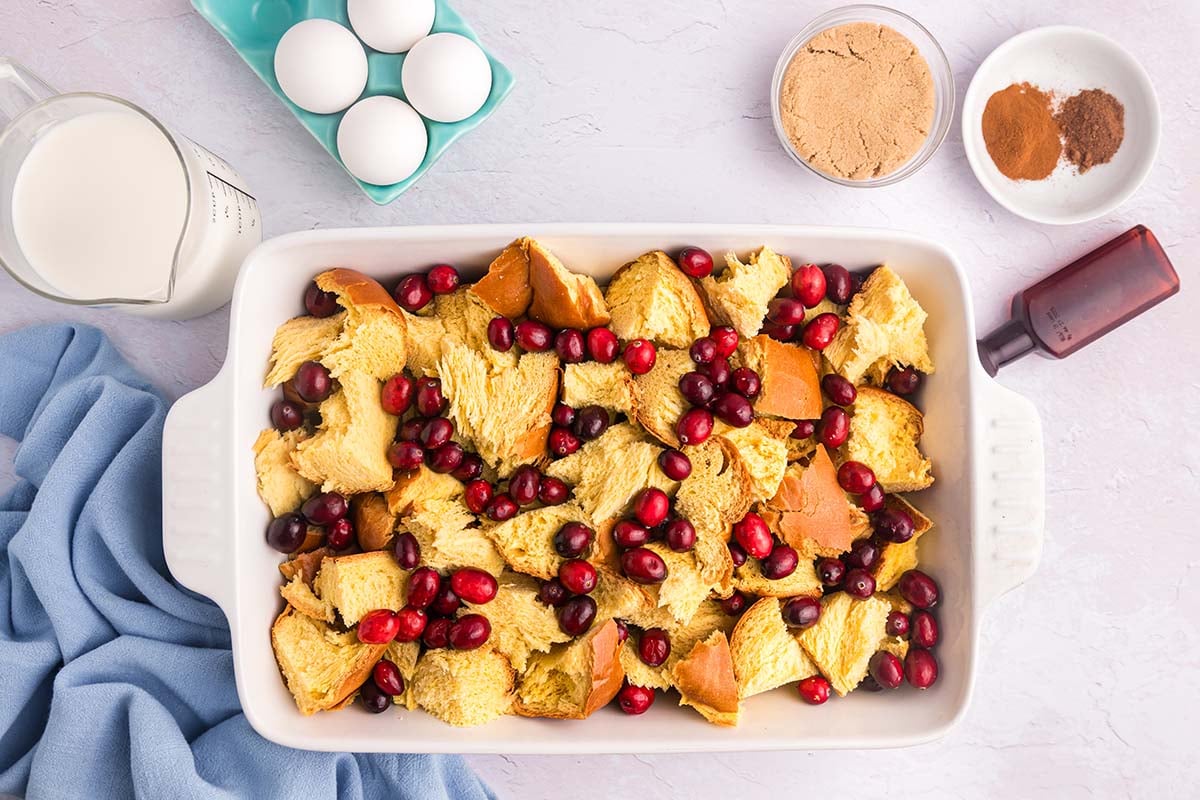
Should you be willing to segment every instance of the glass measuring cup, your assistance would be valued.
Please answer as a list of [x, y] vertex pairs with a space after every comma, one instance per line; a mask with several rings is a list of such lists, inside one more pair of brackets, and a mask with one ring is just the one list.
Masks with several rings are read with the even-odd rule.
[[133, 313], [181, 320], [206, 313], [228, 302], [243, 257], [262, 239], [258, 204], [230, 165], [193, 141], [170, 130], [144, 110], [119, 98], [97, 93], [59, 93], [17, 63], [0, 56], [0, 263], [21, 285], [44, 297], [72, 305], [116, 307]]

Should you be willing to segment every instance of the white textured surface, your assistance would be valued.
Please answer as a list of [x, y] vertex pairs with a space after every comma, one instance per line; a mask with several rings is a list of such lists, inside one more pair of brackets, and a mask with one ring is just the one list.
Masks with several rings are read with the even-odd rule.
[[[903, 786], [929, 797], [1179, 797], [1193, 795], [1200, 778], [1191, 730], [1200, 706], [1199, 558], [1194, 543], [1200, 506], [1200, 306], [1194, 286], [1200, 254], [1200, 147], [1193, 53], [1200, 36], [1200, 9], [1194, 4], [1017, 0], [1004, 4], [909, 2], [902, 6], [930, 28], [950, 56], [961, 96], [976, 64], [999, 42], [1022, 29], [1053, 23], [1087, 24], [1119, 39], [1149, 70], [1159, 92], [1164, 131], [1161, 155], [1147, 183], [1131, 202], [1107, 218], [1068, 228], [1046, 228], [1017, 219], [990, 202], [969, 173], [956, 128], [925, 170], [896, 187], [866, 191], [834, 187], [794, 167], [778, 147], [770, 124], [767, 86], [778, 52], [795, 31], [829, 4], [738, 0], [562, 2], [456, 3], [492, 50], [517, 73], [518, 88], [496, 116], [457, 145], [417, 187], [388, 208], [371, 204], [184, 0], [6, 0], [0, 7], [0, 51], [24, 62], [60, 89], [95, 89], [126, 96], [234, 163], [261, 200], [267, 234], [317, 227], [455, 222], [686, 220], [850, 224], [904, 228], [943, 239], [970, 265], [981, 331], [1000, 322], [1012, 293], [1137, 221], [1149, 225], [1164, 242], [1188, 288], [1163, 307], [1063, 363], [1029, 359], [1004, 373], [1004, 382], [1037, 402], [1046, 425], [1049, 511], [1044, 563], [1029, 584], [996, 602], [985, 629], [975, 702], [963, 725], [942, 742], [899, 752], [578, 758], [472, 758], [503, 796], [596, 798], [622, 796], [737, 797], [789, 793], [878, 796]], [[225, 353], [226, 312], [184, 324], [136, 320], [111, 312], [75, 312], [33, 298], [0, 276], [0, 332], [36, 322], [77, 318], [106, 329], [126, 354], [173, 397], [214, 375]]]

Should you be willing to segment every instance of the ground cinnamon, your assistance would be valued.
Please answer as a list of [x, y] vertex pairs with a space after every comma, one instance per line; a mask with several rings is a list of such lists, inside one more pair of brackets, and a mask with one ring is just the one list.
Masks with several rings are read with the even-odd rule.
[[1124, 134], [1124, 107], [1114, 96], [1100, 89], [1087, 89], [1065, 100], [1055, 117], [1061, 129], [1065, 143], [1064, 154], [1081, 175], [1096, 165], [1107, 163], [1112, 159], [1122, 143]]
[[982, 118], [982, 132], [989, 155], [1003, 175], [1015, 180], [1042, 180], [1054, 171], [1062, 152], [1059, 125], [1054, 116], [1051, 95], [1027, 83], [1011, 85], [993, 94], [986, 104]]

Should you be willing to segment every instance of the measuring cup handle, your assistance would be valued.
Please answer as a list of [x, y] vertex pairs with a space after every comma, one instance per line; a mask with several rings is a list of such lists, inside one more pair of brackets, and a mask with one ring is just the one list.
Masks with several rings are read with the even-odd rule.
[[30, 107], [59, 93], [17, 62], [5, 57], [0, 57], [0, 130], [7, 126], [10, 122]]

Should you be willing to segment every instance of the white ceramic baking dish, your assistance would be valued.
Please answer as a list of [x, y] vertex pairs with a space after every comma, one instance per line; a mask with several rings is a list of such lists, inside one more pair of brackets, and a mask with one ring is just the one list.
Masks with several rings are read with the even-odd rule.
[[[970, 297], [963, 269], [948, 250], [930, 241], [902, 233], [863, 229], [680, 224], [427, 227], [314, 231], [288, 235], [265, 242], [248, 257], [234, 292], [227, 359], [214, 381], [178, 400], [167, 418], [164, 446], [164, 548], [170, 570], [182, 584], [215, 600], [230, 620], [238, 695], [254, 729], [283, 745], [316, 750], [487, 753], [598, 753], [888, 747], [916, 744], [945, 734], [965, 712], [973, 685], [981, 616], [990, 601], [1028, 578], [1040, 556], [1044, 517], [1044, 469], [1040, 423], [1033, 405], [989, 378], [978, 363]], [[251, 444], [265, 425], [274, 393], [261, 388], [273, 332], [280, 323], [300, 312], [302, 292], [314, 274], [333, 265], [352, 266], [389, 284], [400, 274], [448, 261], [477, 274], [506, 243], [523, 234], [538, 237], [570, 266], [604, 281], [615, 269], [645, 251], [694, 244], [715, 252], [748, 251], [765, 243], [796, 261], [837, 262], [854, 269], [886, 262], [901, 274], [929, 315], [926, 328], [937, 370], [923, 391], [926, 428], [923, 446], [935, 465], [936, 484], [915, 501], [938, 525], [922, 542], [922, 563], [943, 587], [939, 682], [927, 692], [857, 693], [816, 708], [804, 705], [789, 686], [748, 700], [738, 729], [719, 728], [662, 696], [646, 716], [628, 717], [610, 706], [584, 721], [553, 721], [508, 717], [475, 729], [455, 729], [422, 712], [394, 711], [374, 716], [357, 709], [302, 717], [282, 682], [269, 643], [269, 627], [280, 609], [278, 556], [263, 540], [269, 513], [256, 495]]]

